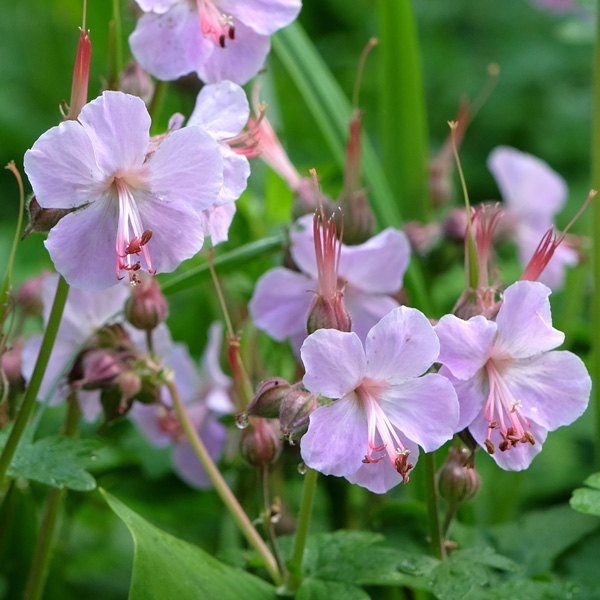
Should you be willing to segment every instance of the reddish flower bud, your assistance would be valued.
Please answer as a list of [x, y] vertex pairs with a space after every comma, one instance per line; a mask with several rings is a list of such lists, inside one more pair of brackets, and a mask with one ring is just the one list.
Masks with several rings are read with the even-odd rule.
[[118, 383], [123, 367], [121, 362], [113, 351], [102, 349], [91, 349], [93, 350], [84, 351], [72, 369], [70, 376], [72, 386], [87, 390], [106, 389]]
[[257, 417], [270, 418], [276, 418], [279, 416], [281, 403], [291, 389], [291, 385], [283, 378], [274, 377], [263, 381], [259, 386], [254, 397], [245, 414]]
[[37, 277], [27, 280], [21, 287], [18, 294], [17, 302], [23, 312], [27, 316], [41, 316], [43, 308], [42, 295], [42, 286], [43, 282], [49, 274], [49, 271], [45, 271]]
[[308, 428], [310, 415], [319, 405], [317, 400], [317, 396], [303, 389], [293, 389], [286, 397], [281, 404], [280, 415], [280, 426], [282, 434], [287, 438], [290, 443], [294, 443], [300, 440]]
[[455, 505], [467, 502], [473, 499], [478, 492], [481, 484], [481, 480], [480, 476], [472, 464], [468, 464], [469, 460], [472, 455], [468, 450], [451, 447], [445, 462], [440, 470], [438, 483], [440, 494], [443, 498], [451, 504]]
[[125, 315], [128, 321], [135, 327], [142, 330], [152, 330], [167, 318], [168, 310], [168, 306], [157, 280], [148, 276], [141, 276], [137, 285], [132, 288], [132, 292], [125, 306]]
[[35, 196], [32, 196], [28, 204], [28, 222], [21, 239], [22, 241], [32, 233], [47, 233], [58, 223], [61, 218], [75, 210], [76, 209], [64, 209], [42, 208], [37, 201]]
[[346, 310], [343, 301], [343, 295], [340, 291], [336, 291], [332, 299], [317, 293], [310, 310], [307, 325], [308, 335], [319, 329], [337, 329], [344, 332], [351, 332], [351, 318], [349, 314]]
[[88, 31], [81, 30], [76, 57], [73, 75], [71, 97], [68, 112], [65, 116], [65, 120], [76, 120], [81, 110], [87, 102], [89, 75], [91, 55], [91, 43]]
[[273, 463], [277, 460], [280, 454], [282, 446], [280, 436], [270, 421], [258, 418], [250, 418], [250, 427], [243, 430], [241, 434], [241, 451], [243, 456], [251, 465], [264, 468]]

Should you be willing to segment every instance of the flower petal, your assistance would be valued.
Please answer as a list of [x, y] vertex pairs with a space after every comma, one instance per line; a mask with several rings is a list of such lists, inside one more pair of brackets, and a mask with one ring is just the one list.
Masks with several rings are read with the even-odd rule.
[[282, 341], [294, 334], [302, 331], [306, 332], [306, 325], [309, 309], [312, 303], [314, 294], [307, 290], [315, 289], [316, 283], [301, 274], [282, 267], [277, 267], [263, 274], [256, 283], [254, 294], [249, 304], [249, 312], [256, 326], [277, 341]]
[[84, 290], [93, 291], [111, 287], [118, 283], [116, 272], [116, 257], [115, 244], [118, 220], [118, 204], [106, 196], [103, 200], [96, 202], [63, 217], [49, 232], [45, 245], [57, 270], [71, 286]]
[[526, 221], [533, 225], [543, 220], [552, 221], [555, 214], [561, 210], [567, 198], [567, 187], [563, 178], [554, 171], [542, 160], [534, 156], [506, 146], [502, 146], [493, 150], [488, 159], [488, 167], [494, 176], [499, 187], [503, 198], [513, 211]]
[[574, 353], [563, 351], [554, 351], [513, 362], [502, 376], [515, 400], [522, 404], [521, 410], [526, 417], [534, 421], [547, 430], [551, 431], [561, 426], [569, 425], [584, 413], [588, 404], [591, 387], [591, 379], [583, 362]]
[[135, 426], [148, 440], [154, 446], [158, 448], [169, 446], [172, 441], [172, 436], [161, 427], [159, 418], [161, 410], [165, 409], [156, 404], [149, 405], [138, 402], [134, 402], [132, 407], [127, 416], [133, 421]]
[[[516, 447], [511, 448], [503, 452], [498, 448], [502, 440], [499, 430], [493, 430], [490, 438], [496, 449], [492, 457], [497, 464], [504, 470], [517, 471], [523, 470], [529, 467], [533, 459], [542, 450], [542, 446], [547, 436], [547, 431], [542, 427], [532, 422], [530, 431], [534, 438], [535, 442], [534, 446], [528, 443], [518, 443]], [[482, 412], [474, 421], [469, 428], [469, 430], [479, 445], [485, 448], [485, 442], [488, 432], [488, 424], [484, 417]]]
[[247, 123], [250, 112], [249, 104], [244, 90], [238, 85], [230, 81], [221, 81], [220, 83], [205, 85], [197, 96], [195, 107], [188, 121], [188, 125], [198, 126], [210, 133], [217, 141], [237, 136]]
[[380, 396], [380, 403], [383, 410], [396, 429], [402, 431], [407, 438], [418, 444], [427, 452], [434, 451], [450, 439], [457, 430], [459, 414], [459, 407], [455, 391], [451, 383], [443, 375], [433, 374], [428, 374], [422, 377], [410, 380], [398, 385], [392, 385]]
[[[386, 455], [381, 461], [374, 463], [361, 464], [360, 468], [354, 473], [345, 476], [349, 482], [362, 486], [374, 493], [383, 494], [402, 482], [402, 478]], [[419, 457], [419, 450], [418, 446], [407, 439], [399, 431], [397, 433], [405, 448], [410, 451], [409, 458], [409, 462], [415, 466]]]
[[359, 337], [364, 342], [370, 329], [374, 326], [386, 315], [399, 306], [398, 302], [389, 296], [385, 295], [367, 293], [348, 285], [344, 292], [344, 304], [351, 317], [352, 325], [352, 329]]
[[[294, 21], [298, 15], [302, 5], [301, 0], [219, 0], [219, 7], [224, 13], [231, 14], [258, 33], [262, 35], [270, 35]], [[237, 34], [237, 22], [236, 24], [236, 36]]]
[[77, 396], [82, 416], [84, 420], [90, 423], [95, 422], [102, 413], [101, 394], [99, 390], [88, 391], [84, 390], [79, 390]]
[[216, 202], [217, 205], [223, 205], [237, 200], [247, 187], [247, 180], [250, 174], [250, 166], [247, 158], [234, 152], [227, 144], [221, 142], [220, 146], [223, 168], [223, 184]]
[[199, 213], [202, 223], [202, 228], [205, 236], [210, 236], [213, 247], [228, 240], [228, 233], [236, 211], [236, 207], [235, 202], [231, 202], [218, 206], [212, 206], [204, 210]]
[[[140, 215], [143, 229], [152, 231], [152, 237], [146, 246], [151, 257], [152, 267], [155, 272], [172, 272], [185, 260], [193, 257], [202, 247], [204, 239], [201, 220], [197, 213], [187, 205], [179, 202], [171, 202], [161, 201], [149, 196], [135, 195]], [[149, 270], [143, 253], [140, 260], [143, 269]]]
[[475, 420], [485, 404], [489, 395], [489, 383], [486, 372], [482, 370], [478, 372], [472, 377], [466, 380], [460, 380], [454, 377], [447, 367], [443, 366], [438, 373], [445, 377], [450, 381], [454, 388], [456, 393], [459, 405], [459, 417], [456, 429], [457, 432], [461, 431], [469, 426]]
[[163, 13], [167, 11], [172, 5], [180, 0], [135, 0], [139, 6], [144, 12], [148, 12], [152, 11], [158, 13]]
[[215, 203], [223, 184], [223, 168], [222, 157], [219, 145], [209, 134], [196, 127], [186, 127], [170, 134], [160, 144], [148, 162], [149, 176], [148, 181], [152, 193], [167, 202], [184, 202], [197, 211], [204, 210]]
[[210, 42], [202, 38], [199, 15], [194, 2], [176, 2], [163, 14], [149, 12], [142, 15], [129, 39], [131, 50], [137, 62], [146, 70], [159, 79], [168, 81], [176, 79], [195, 70], [200, 63], [203, 51], [212, 51]]
[[26, 153], [24, 159], [24, 167], [38, 202], [43, 208], [58, 208], [65, 209], [77, 207], [94, 201], [102, 197], [106, 186], [105, 175], [97, 164], [92, 141], [82, 126], [74, 121], [66, 121], [44, 133]]
[[355, 333], [342, 332], [332, 329], [320, 329], [307, 337], [301, 348], [301, 355], [306, 371], [303, 380], [305, 387], [313, 393], [321, 394], [329, 398], [342, 398], [358, 387], [365, 375], [366, 365], [365, 352], [361, 341]]
[[301, 455], [306, 465], [326, 475], [345, 476], [355, 472], [360, 467], [367, 452], [368, 435], [366, 415], [362, 406], [355, 397], [349, 397], [317, 408], [310, 416], [310, 422], [308, 430], [301, 440]]
[[505, 353], [515, 358], [524, 358], [546, 351], [551, 350], [562, 344], [564, 340], [564, 334], [552, 327], [552, 319], [548, 297], [552, 291], [540, 282], [518, 281], [507, 288], [504, 293], [502, 304], [496, 319], [498, 330], [493, 352]]
[[496, 323], [488, 320], [482, 316], [476, 316], [466, 321], [450, 314], [443, 316], [434, 328], [440, 343], [440, 352], [437, 361], [445, 365], [452, 373], [456, 377], [463, 380], [471, 378], [476, 372], [482, 368], [489, 358], [489, 354], [497, 329]]
[[139, 97], [116, 91], [106, 91], [100, 96], [83, 107], [78, 118], [92, 142], [98, 164], [107, 175], [115, 175], [120, 171], [125, 172], [141, 168], [144, 162], [149, 144], [151, 119], [144, 103]]
[[230, 80], [240, 85], [244, 84], [257, 73], [262, 67], [270, 49], [270, 40], [268, 36], [259, 35], [239, 21], [234, 19], [236, 43], [227, 43], [226, 48], [217, 47], [211, 42], [204, 40], [210, 47], [208, 52], [203, 51], [202, 58], [196, 69], [200, 78], [207, 83], [212, 83], [224, 80]]
[[385, 381], [391, 384], [399, 383], [420, 375], [429, 369], [439, 354], [439, 344], [438, 339], [429, 321], [425, 315], [416, 309], [400, 306], [392, 311], [370, 330], [366, 340], [367, 376], [377, 381]]

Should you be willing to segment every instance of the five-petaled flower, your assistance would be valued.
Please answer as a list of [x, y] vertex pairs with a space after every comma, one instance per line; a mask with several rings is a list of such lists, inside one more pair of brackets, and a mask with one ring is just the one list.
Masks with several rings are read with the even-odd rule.
[[475, 440], [490, 453], [500, 467], [509, 470], [521, 470], [527, 468], [542, 446], [549, 431], [571, 423], [583, 414], [587, 406], [591, 387], [591, 380], [582, 361], [570, 351], [552, 351], [564, 341], [564, 334], [553, 328], [548, 297], [551, 290], [539, 282], [519, 281], [507, 288], [495, 322], [478, 315], [465, 322], [453, 315], [445, 315], [434, 328], [442, 344], [438, 361], [444, 365], [440, 373], [448, 377], [455, 387], [460, 405], [459, 431], [468, 427]]
[[338, 400], [318, 408], [311, 413], [308, 431], [301, 440], [302, 458], [308, 466], [326, 474], [341, 476], [376, 493], [384, 493], [402, 481], [408, 482], [410, 469], [417, 463], [419, 445], [427, 452], [436, 450], [456, 432], [459, 410], [455, 392], [449, 381], [439, 374], [421, 375], [431, 367], [439, 352], [439, 341], [427, 318], [418, 310], [402, 306], [393, 310], [368, 332], [365, 347], [355, 333], [321, 328], [306, 339], [300, 351], [306, 372], [303, 383], [310, 392]]
[[66, 121], [44, 133], [25, 155], [25, 168], [38, 202], [44, 208], [78, 209], [64, 217], [52, 229], [45, 244], [57, 269], [72, 286], [87, 290], [98, 290], [112, 286], [127, 274], [135, 283], [135, 271], [141, 268], [151, 273], [172, 271], [185, 259], [190, 258], [200, 250], [203, 243], [202, 224], [198, 213], [214, 204], [223, 184], [223, 166], [219, 145], [210, 134], [197, 127], [187, 127], [169, 134], [155, 150], [150, 146], [150, 118], [142, 99], [119, 92], [105, 92], [82, 109], [77, 121]]
[[144, 12], [129, 40], [133, 55], [144, 68], [159, 79], [172, 80], [195, 71], [204, 82], [213, 83], [227, 79], [243, 85], [260, 70], [270, 49], [270, 35], [291, 23], [298, 16], [302, 0], [189, 0], [135, 0]]

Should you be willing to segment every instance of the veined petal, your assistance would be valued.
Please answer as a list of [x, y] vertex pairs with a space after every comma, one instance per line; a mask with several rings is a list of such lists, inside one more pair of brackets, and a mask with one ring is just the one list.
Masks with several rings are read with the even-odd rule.
[[503, 198], [514, 212], [526, 221], [533, 225], [541, 219], [546, 218], [552, 220], [555, 214], [561, 210], [567, 198], [567, 187], [564, 179], [549, 167], [547, 163], [534, 156], [506, 146], [502, 146], [493, 150], [488, 159], [488, 167], [494, 176], [499, 187]]
[[247, 123], [250, 113], [249, 104], [244, 90], [238, 85], [230, 81], [221, 81], [220, 83], [205, 85], [197, 96], [195, 107], [188, 121], [188, 126], [193, 125], [198, 126], [207, 131], [218, 141], [237, 136]]
[[496, 319], [498, 330], [493, 352], [506, 354], [516, 358], [524, 358], [553, 349], [562, 344], [564, 340], [564, 334], [552, 327], [552, 319], [548, 297], [552, 291], [540, 282], [518, 281], [507, 288], [504, 293], [502, 304]]
[[247, 180], [250, 174], [250, 166], [247, 158], [234, 152], [226, 143], [219, 144], [223, 163], [223, 183], [216, 202], [217, 205], [224, 205], [236, 201], [241, 195], [247, 187]]
[[139, 20], [135, 29], [129, 39], [131, 50], [137, 62], [146, 70], [159, 79], [168, 81], [176, 79], [195, 70], [199, 64], [205, 51], [212, 51], [210, 42], [202, 37], [199, 15], [194, 2], [175, 2], [165, 13], [159, 14], [152, 12], [145, 13]]
[[256, 326], [277, 341], [282, 341], [296, 333], [306, 331], [306, 325], [309, 311], [314, 295], [308, 290], [317, 288], [317, 283], [301, 274], [282, 267], [277, 267], [263, 274], [257, 282], [253, 296], [249, 304], [249, 312]]
[[386, 315], [399, 306], [398, 302], [389, 296], [382, 294], [373, 294], [348, 286], [344, 292], [344, 304], [351, 317], [352, 325], [352, 329], [359, 337], [363, 342], [366, 340], [368, 332]]
[[468, 380], [460, 380], [454, 377], [447, 367], [443, 366], [438, 373], [448, 379], [455, 389], [459, 405], [459, 418], [456, 427], [456, 432], [461, 431], [469, 426], [478, 416], [485, 404], [489, 394], [489, 382], [484, 370], [481, 370]]
[[[376, 463], [362, 463], [359, 469], [355, 472], [344, 477], [350, 482], [362, 486], [374, 493], [383, 494], [402, 482], [403, 478], [396, 470], [388, 459], [385, 458]], [[403, 444], [405, 449], [410, 451], [409, 458], [409, 462], [415, 466], [419, 457], [419, 450], [418, 446], [406, 438], [399, 430], [397, 434]]]
[[71, 286], [84, 290], [94, 291], [112, 287], [118, 282], [115, 272], [115, 243], [118, 220], [118, 203], [108, 196], [101, 200], [65, 216], [50, 231], [45, 244], [57, 270]]
[[301, 440], [301, 455], [307, 466], [327, 475], [346, 476], [357, 471], [360, 467], [367, 452], [368, 434], [366, 413], [355, 397], [349, 397], [318, 408], [310, 415], [310, 422], [308, 430]]
[[395, 293], [402, 287], [403, 277], [408, 265], [410, 257], [410, 245], [404, 232], [392, 228], [388, 228], [362, 244], [351, 246], [343, 245], [340, 259], [339, 276], [353, 286], [359, 289], [373, 293]]
[[301, 0], [218, 0], [219, 7], [223, 12], [234, 15], [239, 20], [259, 34], [268, 36], [288, 25], [295, 20], [299, 13], [302, 5]]
[[[202, 247], [204, 239], [200, 217], [192, 208], [181, 202], [169, 202], [158, 200], [151, 196], [137, 194], [135, 198], [137, 203], [143, 229], [152, 231], [152, 237], [146, 246], [151, 257], [152, 267], [155, 272], [171, 272], [177, 268], [181, 262], [194, 256]], [[142, 268], [149, 269], [143, 252], [140, 258]]]
[[575, 354], [565, 351], [554, 351], [512, 362], [503, 373], [503, 378], [516, 401], [520, 403], [522, 413], [529, 419], [534, 421], [547, 430], [551, 431], [561, 426], [569, 425], [583, 414], [587, 407], [591, 390], [591, 379], [583, 362]]
[[483, 367], [487, 361], [497, 329], [496, 323], [488, 320], [482, 316], [477, 316], [465, 321], [451, 314], [443, 316], [434, 328], [440, 343], [440, 350], [438, 361], [447, 367], [455, 377], [465, 380], [470, 378]]
[[291, 243], [290, 252], [294, 262], [301, 271], [309, 275], [314, 279], [318, 279], [318, 273], [314, 241], [313, 219], [313, 215], [307, 213], [297, 220], [293, 225], [290, 231], [290, 241]]
[[[490, 441], [494, 444], [495, 452], [491, 456], [498, 465], [504, 470], [519, 471], [528, 468], [534, 458], [542, 450], [542, 446], [547, 436], [547, 430], [533, 422], [531, 423], [530, 433], [533, 435], [535, 442], [534, 446], [529, 443], [520, 443], [513, 447], [503, 452], [499, 448], [502, 438], [498, 430], [492, 430]], [[477, 443], [485, 449], [485, 443], [488, 433], [488, 422], [485, 420], [483, 412], [474, 420], [469, 429]]]
[[58, 208], [65, 209], [77, 207], [97, 200], [102, 197], [106, 188], [105, 175], [98, 165], [91, 140], [83, 127], [75, 121], [66, 121], [44, 133], [26, 153], [24, 159], [24, 169], [30, 181], [38, 202], [43, 208]]
[[392, 311], [370, 330], [366, 341], [367, 377], [377, 381], [384, 381], [390, 384], [397, 384], [422, 374], [432, 365], [439, 353], [439, 343], [436, 335], [428, 319], [418, 310], [404, 306], [400, 306]]
[[223, 166], [219, 144], [207, 133], [196, 127], [186, 127], [170, 134], [161, 143], [148, 162], [149, 175], [148, 180], [152, 193], [165, 202], [175, 201], [186, 204], [197, 211], [204, 210], [215, 203], [223, 184]]
[[270, 40], [268, 36], [259, 35], [238, 20], [234, 19], [236, 43], [226, 41], [226, 48], [216, 47], [209, 39], [203, 40], [204, 44], [201, 61], [196, 69], [200, 78], [207, 83], [212, 83], [224, 80], [230, 80], [240, 85], [244, 84], [257, 73], [262, 67], [270, 49]]
[[163, 13], [167, 11], [171, 6], [181, 0], [135, 0], [137, 4], [138, 4], [142, 11], [147, 12]]
[[321, 394], [329, 398], [342, 398], [358, 387], [364, 377], [367, 366], [363, 344], [354, 332], [347, 333], [332, 329], [319, 329], [306, 338], [301, 348], [301, 355], [306, 371], [303, 380], [305, 387], [313, 393]]
[[212, 206], [204, 210], [199, 213], [202, 223], [202, 228], [205, 236], [210, 236], [213, 247], [228, 240], [228, 232], [236, 211], [236, 207], [235, 202], [231, 202], [218, 206]]
[[433, 374], [428, 374], [422, 377], [409, 380], [397, 385], [392, 385], [383, 392], [379, 402], [387, 416], [396, 429], [403, 432], [407, 438], [418, 444], [427, 452], [434, 451], [450, 439], [457, 430], [459, 414], [459, 407], [455, 391], [451, 383], [443, 375]]
[[150, 116], [143, 101], [138, 97], [116, 91], [105, 91], [102, 95], [84, 106], [78, 118], [92, 141], [98, 165], [108, 175], [115, 175], [140, 169], [144, 162], [150, 139], [149, 133], [151, 122]]

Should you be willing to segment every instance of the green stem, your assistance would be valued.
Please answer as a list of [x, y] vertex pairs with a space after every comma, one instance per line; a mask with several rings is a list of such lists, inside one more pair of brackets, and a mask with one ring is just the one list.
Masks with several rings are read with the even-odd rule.
[[272, 510], [269, 491], [269, 472], [267, 466], [260, 466], [260, 475], [262, 487], [263, 499], [263, 505], [264, 505], [262, 518], [263, 522], [263, 526], [265, 533], [268, 537], [272, 547], [274, 555], [280, 571], [287, 578], [287, 570], [283, 561], [277, 540], [273, 521]]
[[6, 473], [17, 448], [22, 435], [33, 411], [37, 397], [56, 337], [62, 316], [69, 289], [69, 286], [61, 275], [57, 288], [49, 320], [44, 335], [41, 347], [30, 383], [25, 393], [20, 409], [0, 458], [0, 489], [2, 487]]
[[[598, 342], [600, 330], [600, 203], [594, 202], [594, 228], [593, 232], [594, 246], [594, 255], [593, 268], [595, 285], [594, 306], [594, 324], [596, 335], [592, 337], [596, 340], [593, 353], [593, 366], [594, 394], [596, 409], [596, 448], [597, 468], [600, 469], [600, 346]], [[594, 59], [594, 96], [592, 164], [592, 184], [594, 189], [600, 189], [600, 1], [599, 3], [596, 34], [597, 36]]]
[[286, 583], [287, 590], [294, 591], [298, 589], [302, 580], [302, 565], [304, 552], [311, 516], [314, 496], [318, 474], [316, 470], [308, 468], [305, 477], [303, 492], [298, 519], [298, 523], [293, 555], [289, 565], [290, 574]]
[[282, 576], [279, 570], [276, 560], [261, 537], [253, 526], [248, 517], [230, 489], [211, 457], [188, 416], [177, 389], [173, 381], [166, 381], [165, 383], [170, 393], [176, 413], [187, 437], [201, 463], [206, 471], [220, 497], [230, 512], [251, 546], [258, 552], [263, 559], [266, 568], [274, 582], [278, 585], [282, 583]]
[[[50, 488], [47, 495], [41, 527], [24, 595], [24, 600], [40, 600], [43, 596], [53, 550], [57, 525], [67, 493], [67, 489]], [[72, 393], [69, 397], [67, 413], [62, 433], [67, 437], [72, 437], [76, 434], [79, 421], [80, 413], [76, 395]]]
[[158, 120], [164, 103], [168, 86], [168, 82], [157, 80], [155, 83], [154, 91], [148, 107], [148, 110], [153, 124]]
[[444, 538], [442, 532], [439, 514], [439, 502], [436, 483], [436, 461], [435, 452], [424, 453], [426, 485], [427, 502], [429, 517], [431, 544], [431, 552], [432, 556], [441, 560], [445, 558]]
[[122, 32], [120, 4], [120, 0], [113, 0], [113, 17], [115, 41], [115, 63], [117, 79], [123, 68], [123, 55]]

